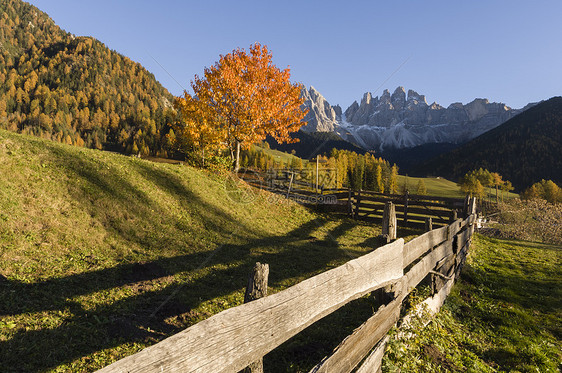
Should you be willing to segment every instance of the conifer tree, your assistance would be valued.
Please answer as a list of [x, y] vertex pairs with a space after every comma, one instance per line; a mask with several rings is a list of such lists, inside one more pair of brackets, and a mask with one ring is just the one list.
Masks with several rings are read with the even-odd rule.
[[426, 195], [427, 193], [427, 191], [425, 183], [423, 179], [419, 179], [416, 189], [416, 194], [421, 195]]

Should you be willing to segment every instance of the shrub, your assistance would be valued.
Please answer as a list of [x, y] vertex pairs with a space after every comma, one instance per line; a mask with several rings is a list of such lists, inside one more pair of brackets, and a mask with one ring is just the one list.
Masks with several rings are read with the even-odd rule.
[[536, 199], [523, 200], [515, 199], [499, 205], [500, 210], [498, 222], [494, 227], [498, 229], [502, 237], [542, 242], [547, 243], [562, 244], [562, 203], [552, 204], [543, 199]]

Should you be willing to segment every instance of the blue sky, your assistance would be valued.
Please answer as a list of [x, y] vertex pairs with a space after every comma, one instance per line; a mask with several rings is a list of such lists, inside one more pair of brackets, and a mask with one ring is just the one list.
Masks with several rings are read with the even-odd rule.
[[225, 54], [238, 47], [247, 48], [256, 41], [269, 46], [277, 66], [284, 68], [290, 66], [293, 80], [317, 88], [331, 104], [340, 104], [344, 110], [367, 91], [379, 96], [386, 87], [392, 92], [399, 85], [426, 95], [428, 101], [447, 106], [453, 102], [466, 102], [485, 97], [517, 108], [529, 103], [562, 94], [562, 1], [396, 1], [205, 1], [158, 1], [100, 0], [96, 1], [70, 0], [30, 0], [32, 4], [50, 15], [59, 26], [74, 34], [94, 36], [111, 48], [139, 62], [155, 75], [158, 80], [175, 95], [181, 94], [195, 74], [202, 74], [204, 67], [212, 65], [220, 54]]

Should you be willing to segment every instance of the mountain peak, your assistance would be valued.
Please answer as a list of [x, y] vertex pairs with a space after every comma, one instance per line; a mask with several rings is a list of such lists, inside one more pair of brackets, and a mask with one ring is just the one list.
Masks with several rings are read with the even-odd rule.
[[339, 120], [341, 117], [341, 109], [338, 105], [335, 110], [322, 95], [312, 86], [307, 90], [303, 85], [301, 91], [301, 96], [304, 100], [303, 107], [308, 108], [309, 112], [304, 119], [307, 123], [302, 129], [311, 132], [334, 132]]
[[398, 148], [411, 147], [429, 143], [463, 143], [499, 125], [521, 111], [511, 109], [500, 103], [490, 103], [488, 99], [478, 98], [467, 104], [453, 103], [446, 108], [434, 102], [429, 106], [426, 97], [411, 89], [407, 90], [402, 86], [398, 86], [391, 95], [389, 90], [385, 89], [380, 97], [373, 97], [372, 92], [365, 92], [360, 102], [356, 101], [346, 109], [342, 116], [340, 107], [333, 107], [319, 94], [309, 94], [309, 106], [311, 110], [305, 130], [328, 131], [338, 131], [347, 139], [355, 142], [369, 149]]
[[408, 96], [407, 100], [410, 102], [419, 103], [421, 103], [425, 105], [428, 105], [426, 101], [425, 95], [421, 95], [419, 94], [415, 91], [410, 89], [409, 91], [408, 89]]
[[394, 92], [391, 96], [391, 103], [394, 108], [399, 110], [403, 109], [404, 106], [406, 101], [406, 95], [404, 87], [400, 86], [396, 88]]

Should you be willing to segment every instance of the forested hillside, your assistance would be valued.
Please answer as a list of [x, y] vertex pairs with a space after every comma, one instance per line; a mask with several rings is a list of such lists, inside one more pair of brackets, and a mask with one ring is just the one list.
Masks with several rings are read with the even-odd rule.
[[457, 179], [469, 171], [482, 168], [501, 174], [505, 179], [510, 180], [519, 191], [542, 179], [551, 180], [558, 184], [562, 183], [562, 97], [554, 97], [537, 105], [514, 117], [503, 124], [452, 151], [425, 163], [411, 174], [442, 176], [453, 179]]
[[294, 151], [294, 154], [304, 159], [311, 159], [319, 155], [325, 154], [329, 155], [332, 149], [347, 150], [362, 154], [366, 153], [366, 150], [348, 141], [344, 140], [334, 133], [328, 132], [308, 132], [300, 130], [297, 132], [292, 134], [291, 136], [298, 139], [298, 142], [292, 143], [279, 143], [272, 138], [268, 136], [267, 141], [270, 145], [272, 149], [274, 149], [289, 153]]
[[101, 42], [91, 37], [77, 37], [59, 28], [49, 16], [30, 4], [17, 0], [1, 0], [0, 5], [0, 128], [31, 134], [74, 145], [135, 153], [164, 155], [166, 126], [172, 116], [171, 105], [173, 97], [151, 74], [139, 64], [109, 49]]

